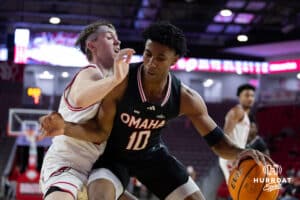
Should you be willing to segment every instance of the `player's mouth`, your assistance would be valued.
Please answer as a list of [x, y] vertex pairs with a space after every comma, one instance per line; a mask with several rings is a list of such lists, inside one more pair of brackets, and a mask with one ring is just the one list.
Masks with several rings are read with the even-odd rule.
[[114, 48], [114, 52], [117, 53], [119, 53], [120, 49], [121, 48]]
[[146, 72], [151, 76], [153, 76], [157, 74], [153, 71], [149, 70]]

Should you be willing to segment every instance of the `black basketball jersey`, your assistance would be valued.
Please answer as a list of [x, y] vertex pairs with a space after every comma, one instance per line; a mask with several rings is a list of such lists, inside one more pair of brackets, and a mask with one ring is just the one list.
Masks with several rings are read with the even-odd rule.
[[142, 85], [141, 77], [143, 65], [140, 63], [130, 64], [128, 83], [127, 88], [122, 99], [117, 105], [117, 109], [113, 127], [111, 134], [109, 138], [105, 152], [115, 157], [127, 160], [128, 159], [142, 158], [162, 144], [161, 133], [161, 129], [165, 127], [167, 123], [170, 119], [178, 116], [180, 107], [180, 95], [181, 83], [175, 76], [169, 73], [168, 77], [167, 88], [164, 99], [159, 105], [148, 102], [144, 93]]

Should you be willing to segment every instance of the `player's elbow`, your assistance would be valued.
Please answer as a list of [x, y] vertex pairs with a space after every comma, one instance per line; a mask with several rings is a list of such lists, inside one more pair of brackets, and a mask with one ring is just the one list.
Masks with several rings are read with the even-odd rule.
[[106, 131], [102, 131], [98, 132], [96, 139], [96, 143], [102, 143], [108, 140], [109, 136], [110, 136], [110, 132]]

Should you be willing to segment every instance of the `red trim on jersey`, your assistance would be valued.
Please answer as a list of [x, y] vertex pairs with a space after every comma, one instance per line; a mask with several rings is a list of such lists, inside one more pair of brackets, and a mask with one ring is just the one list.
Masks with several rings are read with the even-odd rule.
[[75, 189], [79, 189], [77, 186], [69, 182], [63, 181], [60, 181], [56, 182], [50, 185], [50, 187], [56, 184], [60, 184], [60, 183], [69, 185], [75, 188]]
[[[142, 85], [141, 75], [142, 71], [142, 66], [140, 66], [138, 70], [137, 76], [138, 82], [138, 87], [141, 99], [142, 99], [142, 102], [146, 102], [147, 101]], [[162, 100], [161, 106], [164, 106], [167, 102], [169, 99], [171, 92], [171, 88], [172, 78], [169, 72], [168, 77], [168, 86], [166, 94], [163, 101]]]
[[71, 105], [66, 96], [66, 93], [69, 88], [70, 90], [70, 88], [74, 82], [76, 78], [81, 71], [91, 67], [93, 68], [97, 68], [97, 66], [92, 64], [91, 64], [87, 66], [82, 68], [73, 78], [69, 84], [68, 84], [63, 93], [63, 97], [66, 104], [69, 110], [74, 111], [81, 111], [86, 109], [96, 104], [96, 103], [90, 105], [86, 107], [75, 107]]
[[169, 99], [171, 92], [171, 88], [172, 78], [170, 74], [167, 76], [169, 77], [168, 84], [168, 88], [164, 99], [162, 103], [161, 102], [161, 106], [164, 106], [167, 102]]
[[52, 173], [49, 177], [51, 177], [55, 175], [56, 176], [61, 174], [62, 173], [71, 169], [71, 167], [65, 166], [63, 167], [62, 167]]
[[140, 66], [138, 70], [137, 76], [138, 82], [138, 87], [140, 95], [142, 102], [146, 102], [147, 100], [143, 90], [141, 78], [141, 72], [142, 66]]

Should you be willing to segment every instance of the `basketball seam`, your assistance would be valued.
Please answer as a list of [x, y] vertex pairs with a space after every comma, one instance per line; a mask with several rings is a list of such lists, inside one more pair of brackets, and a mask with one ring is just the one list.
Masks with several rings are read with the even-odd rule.
[[273, 199], [273, 200], [277, 200], [276, 199], [278, 196], [279, 190], [278, 192], [274, 194]]
[[256, 199], [256, 200], [260, 200], [259, 199], [262, 193], [264, 187], [266, 183], [266, 178], [268, 174], [266, 172], [264, 179], [264, 183], [262, 187], [261, 188], [260, 193], [259, 193], [257, 198]]
[[249, 170], [246, 175], [245, 175], [243, 180], [242, 181], [240, 185], [241, 185], [239, 188], [238, 195], [237, 196], [238, 200], [240, 200], [240, 196], [239, 198], [240, 194], [240, 192], [242, 187], [244, 183], [246, 178], [249, 174], [255, 167], [257, 164], [255, 163]]

